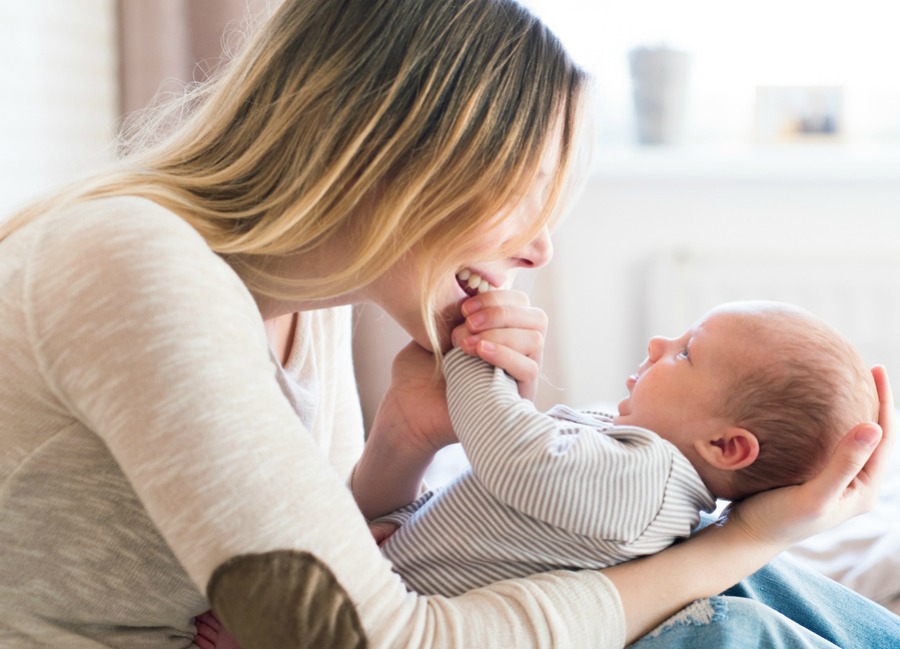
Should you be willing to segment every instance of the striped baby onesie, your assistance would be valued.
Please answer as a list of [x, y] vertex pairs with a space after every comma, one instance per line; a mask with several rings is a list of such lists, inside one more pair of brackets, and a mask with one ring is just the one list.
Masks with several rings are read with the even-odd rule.
[[411, 590], [424, 594], [455, 595], [503, 579], [557, 569], [602, 568], [663, 549], [678, 538], [687, 536], [699, 520], [699, 511], [712, 511], [716, 501], [687, 459], [671, 444], [651, 431], [635, 427], [613, 426], [610, 416], [557, 406], [547, 413], [538, 412], [531, 402], [519, 397], [514, 380], [500, 370], [455, 348], [445, 358], [443, 369], [446, 378], [450, 418], [472, 467], [442, 489], [427, 493], [408, 506], [378, 520], [402, 524], [381, 548]]

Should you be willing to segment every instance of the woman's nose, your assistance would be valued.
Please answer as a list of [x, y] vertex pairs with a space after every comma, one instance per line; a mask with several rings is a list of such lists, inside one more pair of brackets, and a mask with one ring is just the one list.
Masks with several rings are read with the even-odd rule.
[[544, 226], [535, 238], [524, 247], [516, 256], [522, 266], [530, 268], [538, 268], [544, 266], [550, 262], [553, 256], [553, 247], [549, 227]]

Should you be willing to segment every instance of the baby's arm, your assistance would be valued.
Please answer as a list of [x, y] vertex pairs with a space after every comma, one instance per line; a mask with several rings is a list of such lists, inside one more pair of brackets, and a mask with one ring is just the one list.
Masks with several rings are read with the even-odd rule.
[[[455, 348], [446, 355], [443, 366], [451, 421], [477, 477], [499, 500], [524, 513], [577, 533], [607, 538], [628, 540], [636, 538], [658, 511], [672, 465], [672, 453], [670, 447], [648, 432], [635, 429], [633, 438], [626, 443], [609, 437], [590, 426], [560, 421], [536, 410], [533, 404], [519, 396], [514, 381], [502, 371]], [[636, 493], [643, 495], [626, 504], [622, 499]]]

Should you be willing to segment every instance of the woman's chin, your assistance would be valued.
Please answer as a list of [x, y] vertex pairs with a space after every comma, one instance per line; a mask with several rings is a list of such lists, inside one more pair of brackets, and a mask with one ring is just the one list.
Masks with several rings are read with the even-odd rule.
[[[417, 344], [424, 349], [430, 352], [436, 351], [425, 327], [420, 321], [416, 321], [415, 326], [405, 326], [399, 323], [404, 330], [412, 339]], [[437, 326], [438, 341], [441, 347], [441, 351], [446, 352], [451, 346], [450, 326], [442, 319]]]
[[[452, 330], [464, 321], [460, 311], [460, 306], [468, 297], [459, 289], [459, 296], [448, 297], [447, 301], [438, 311], [436, 315], [435, 330], [442, 353], [448, 351], [452, 345]], [[401, 314], [391, 314], [397, 324], [420, 346], [429, 351], [435, 352], [434, 346], [430, 338], [426, 327], [418, 311], [407, 311]]]

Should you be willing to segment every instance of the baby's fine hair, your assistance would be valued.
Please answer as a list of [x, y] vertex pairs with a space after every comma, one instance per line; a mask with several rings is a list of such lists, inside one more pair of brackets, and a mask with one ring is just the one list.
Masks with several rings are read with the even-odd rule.
[[840, 439], [856, 425], [865, 421], [877, 421], [879, 404], [872, 374], [853, 345], [825, 321], [797, 307], [779, 303], [760, 303], [760, 308], [742, 315], [754, 329], [755, 336], [765, 353], [766, 360], [749, 368], [736, 368], [737, 377], [731, 384], [724, 408], [726, 418], [733, 424], [747, 429], [757, 437], [760, 445], [759, 456], [753, 464], [736, 472], [733, 487], [742, 496], [777, 487], [802, 483], [818, 473], [831, 455]]

